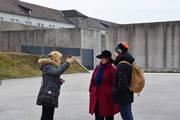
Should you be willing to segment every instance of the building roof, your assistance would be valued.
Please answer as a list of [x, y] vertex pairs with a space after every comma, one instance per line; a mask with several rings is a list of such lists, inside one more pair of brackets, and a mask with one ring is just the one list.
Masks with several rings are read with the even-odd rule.
[[62, 10], [63, 15], [66, 17], [78, 17], [89, 18], [87, 16], [83, 14], [76, 10]]
[[36, 18], [50, 20], [64, 23], [71, 24], [72, 24], [72, 23], [65, 19], [60, 10], [57, 10], [49, 8], [36, 5], [28, 3], [23, 2], [18, 0], [0, 0], [0, 10], [1, 12], [5, 12], [14, 14], [26, 16], [30, 16]]
[[[87, 22], [87, 26], [90, 28], [102, 29], [104, 30], [111, 26], [114, 26], [118, 24], [114, 23], [98, 19], [93, 18], [86, 16], [78, 11], [76, 10], [62, 10], [63, 15], [68, 19], [69, 18], [73, 18], [71, 17], [77, 18], [79, 17], [86, 18]], [[72, 20], [71, 21], [75, 24], [76, 24], [77, 27], [78, 25], [78, 23]]]
[[109, 26], [108, 25], [104, 25], [105, 23], [104, 24], [100, 21], [96, 19], [92, 18], [88, 18], [88, 21], [87, 26], [90, 28], [103, 29], [104, 30], [108, 28]]

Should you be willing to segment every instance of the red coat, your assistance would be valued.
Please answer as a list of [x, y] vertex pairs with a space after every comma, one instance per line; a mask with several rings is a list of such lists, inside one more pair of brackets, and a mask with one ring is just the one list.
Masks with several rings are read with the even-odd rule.
[[111, 64], [108, 64], [105, 69], [104, 72], [102, 79], [101, 85], [97, 87], [96, 87], [94, 83], [96, 74], [99, 66], [96, 67], [94, 71], [92, 76], [90, 85], [89, 89], [90, 95], [89, 109], [89, 113], [93, 114], [96, 104], [98, 98], [99, 102], [99, 112], [100, 116], [111, 116], [119, 112], [119, 105], [116, 105], [112, 103], [111, 96], [112, 87], [115, 80], [116, 67]]

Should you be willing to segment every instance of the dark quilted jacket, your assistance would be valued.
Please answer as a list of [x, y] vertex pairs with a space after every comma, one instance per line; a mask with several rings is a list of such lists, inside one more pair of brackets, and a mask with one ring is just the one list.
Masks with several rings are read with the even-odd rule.
[[[57, 68], [50, 64], [48, 64], [42, 65], [42, 76], [43, 80], [42, 83], [38, 96], [36, 104], [39, 105], [53, 107], [58, 107], [58, 99], [60, 92], [60, 75], [69, 67], [69, 63], [65, 62], [64, 64]], [[39, 100], [39, 96], [44, 93], [46, 89], [52, 90], [52, 91], [55, 95], [56, 96], [57, 96], [53, 102], [56, 103], [52, 105], [52, 104], [43, 103], [43, 102]]]

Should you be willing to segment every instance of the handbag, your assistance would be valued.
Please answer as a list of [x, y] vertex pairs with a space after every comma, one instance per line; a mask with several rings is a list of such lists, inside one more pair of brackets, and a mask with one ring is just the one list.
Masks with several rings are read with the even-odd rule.
[[42, 85], [38, 95], [38, 100], [42, 105], [46, 105], [55, 106], [57, 104], [57, 100], [59, 95], [56, 91], [52, 86], [48, 85], [44, 84], [46, 85]]

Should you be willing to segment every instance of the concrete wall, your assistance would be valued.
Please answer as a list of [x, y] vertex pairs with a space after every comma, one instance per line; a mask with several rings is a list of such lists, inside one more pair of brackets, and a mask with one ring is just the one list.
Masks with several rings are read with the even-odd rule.
[[[94, 58], [93, 64], [94, 66], [98, 64], [100, 60], [96, 59], [96, 55], [100, 54], [101, 52], [101, 33], [99, 30], [81, 29], [73, 28], [71, 29], [65, 29], [49, 30], [51, 29], [43, 30], [36, 30], [16, 31], [1, 31], [0, 34], [0, 51], [2, 51], [7, 52], [5, 51], [14, 52], [21, 52], [21, 46], [46, 46], [56, 48], [56, 47], [67, 48], [77, 48], [81, 50], [82, 53], [83, 48], [84, 49], [89, 49], [93, 50]], [[83, 57], [81, 52], [80, 54], [81, 56], [81, 62]]]
[[180, 22], [164, 22], [160, 23], [155, 23], [139, 24], [119, 25], [118, 32], [118, 42], [122, 41], [126, 41], [129, 43], [130, 51], [135, 57], [138, 64], [148, 71], [165, 71], [180, 72]]
[[87, 29], [87, 19], [89, 18], [75, 17], [68, 17], [67, 19], [72, 22], [72, 23], [76, 25], [76, 27], [84, 29]]
[[[80, 29], [76, 28], [51, 30], [50, 29], [44, 30], [36, 30], [14, 31], [0, 31], [0, 51], [4, 51], [21, 52], [21, 45], [38, 46], [60, 47], [65, 48], [77, 48], [81, 50], [84, 49], [92, 49], [94, 54], [94, 66], [98, 64], [99, 60], [96, 57], [96, 55], [100, 54], [103, 49], [107, 49], [113, 52], [115, 47], [118, 42], [123, 41], [128, 41], [129, 45], [129, 50], [133, 55], [136, 59], [136, 63], [137, 63], [147, 71], [153, 71], [164, 72], [162, 71], [180, 72], [180, 22], [164, 22], [160, 23], [135, 24], [133, 24], [110, 27], [106, 30], [89, 29], [85, 28]], [[10, 24], [5, 24], [3, 27], [10, 29], [10, 27], [6, 27]], [[23, 29], [24, 27], [15, 26]], [[81, 60], [82, 62], [82, 55]]]
[[6, 51], [17, 52], [21, 52], [21, 45], [38, 46], [45, 46], [54, 47], [73, 48], [81, 48], [81, 41], [80, 30], [78, 29], [63, 29], [59, 30], [39, 30], [21, 31], [1, 31], [0, 34], [0, 51]]
[[116, 27], [109, 27], [106, 33], [107, 39], [107, 49], [111, 51], [114, 58], [114, 51], [117, 44], [118, 36], [118, 27], [114, 26]]
[[27, 30], [33, 30], [42, 29], [42, 28], [34, 26], [28, 25], [26, 25], [15, 23], [10, 22], [0, 21], [0, 31], [12, 31]]
[[94, 65], [95, 67], [98, 63], [99, 65], [99, 59], [98, 59], [95, 57], [101, 53], [101, 51], [102, 51], [106, 49], [111, 51], [113, 56], [114, 56], [114, 51], [115, 47], [117, 44], [117, 38], [118, 36], [117, 27], [109, 27], [111, 28], [107, 28], [109, 29], [105, 31], [106, 30], [85, 29], [81, 29], [81, 38], [82, 40], [81, 47], [87, 49], [93, 49], [94, 55]]
[[82, 29], [81, 30], [81, 40], [82, 38], [81, 47], [84, 49], [93, 49], [94, 55], [94, 66], [96, 66], [99, 62], [100, 61], [96, 58], [96, 54], [97, 55], [101, 53], [101, 32], [98, 30]]

